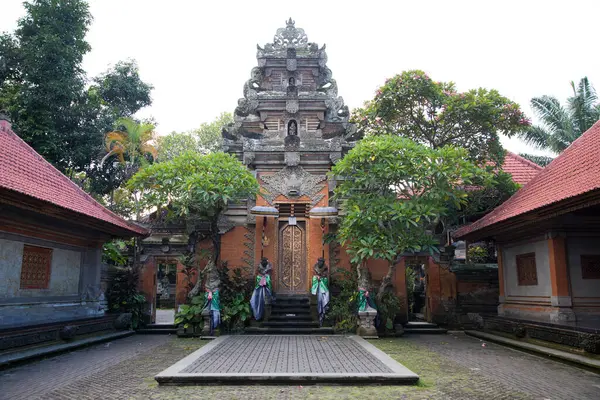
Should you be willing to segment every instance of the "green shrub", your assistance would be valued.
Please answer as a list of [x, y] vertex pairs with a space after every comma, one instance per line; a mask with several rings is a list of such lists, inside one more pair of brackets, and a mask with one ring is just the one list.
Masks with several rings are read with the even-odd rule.
[[145, 296], [138, 291], [139, 273], [138, 269], [134, 268], [128, 268], [114, 267], [111, 273], [112, 276], [109, 283], [107, 291], [107, 299], [110, 312], [127, 313], [132, 313], [132, 326], [134, 330], [138, 327], [143, 315], [143, 309], [146, 302]]
[[338, 268], [331, 274], [329, 310], [326, 315], [326, 321], [332, 324], [336, 332], [355, 332], [357, 325], [357, 312], [358, 286], [356, 273], [354, 269], [349, 270]]

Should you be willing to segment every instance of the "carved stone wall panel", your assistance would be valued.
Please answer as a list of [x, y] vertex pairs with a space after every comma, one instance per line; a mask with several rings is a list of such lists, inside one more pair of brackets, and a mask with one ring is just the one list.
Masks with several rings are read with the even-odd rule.
[[286, 166], [276, 173], [272, 175], [264, 175], [260, 177], [264, 184], [263, 186], [264, 190], [261, 195], [269, 204], [273, 204], [274, 199], [280, 195], [290, 198], [296, 198], [306, 196], [310, 198], [313, 206], [325, 196], [319, 192], [326, 186], [320, 183], [328, 178], [324, 175], [314, 175], [309, 173], [300, 166]]

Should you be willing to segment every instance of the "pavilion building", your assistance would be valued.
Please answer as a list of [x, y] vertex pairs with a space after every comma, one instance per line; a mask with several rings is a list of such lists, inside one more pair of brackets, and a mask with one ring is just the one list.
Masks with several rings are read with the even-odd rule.
[[127, 221], [106, 209], [38, 154], [12, 131], [11, 125], [5, 116], [0, 113], [0, 221], [0, 337], [0, 351], [24, 345], [56, 341], [61, 329], [66, 325], [78, 325], [78, 335], [112, 328], [112, 320], [104, 318], [106, 304], [101, 286], [102, 244], [114, 238], [127, 238], [146, 235], [146, 229]]
[[[511, 330], [513, 325], [526, 321], [565, 327], [594, 331], [600, 328], [600, 122], [597, 122], [549, 165], [507, 201], [479, 220], [458, 230], [454, 236], [468, 241], [493, 240], [497, 248], [499, 276], [499, 298], [498, 315], [502, 320], [493, 319], [494, 329]], [[531, 336], [546, 340], [571, 340], [566, 333], [555, 335], [539, 328], [531, 329]], [[574, 338], [571, 345], [580, 346]]]

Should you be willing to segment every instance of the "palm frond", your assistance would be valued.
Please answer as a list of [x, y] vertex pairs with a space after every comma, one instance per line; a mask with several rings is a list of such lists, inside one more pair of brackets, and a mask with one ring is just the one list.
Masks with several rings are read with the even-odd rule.
[[571, 81], [571, 85], [573, 92], [573, 96], [568, 98], [567, 102], [572, 121], [576, 131], [573, 136], [574, 136], [573, 140], [580, 136], [584, 132], [592, 126], [600, 117], [596, 110], [595, 104], [598, 98], [595, 90], [586, 77], [583, 77], [580, 81], [576, 88], [575, 83]]
[[532, 126], [519, 136], [529, 144], [539, 148], [547, 148], [549, 139], [552, 135], [542, 127], [538, 126]]
[[140, 149], [143, 155], [144, 154], [151, 154], [153, 158], [153, 160], [156, 160], [158, 155], [158, 153], [157, 148], [150, 144], [143, 144]]
[[568, 114], [567, 113], [556, 98], [549, 96], [543, 96], [541, 97], [536, 97], [531, 99], [531, 106], [535, 114], [539, 117], [543, 124], [547, 126], [552, 131], [556, 131], [564, 128], [564, 120], [568, 118]]
[[113, 147], [116, 143], [118, 143], [122, 146], [124, 146], [128, 140], [127, 135], [126, 133], [118, 131], [113, 131], [106, 134], [105, 139], [106, 150], [110, 152]]

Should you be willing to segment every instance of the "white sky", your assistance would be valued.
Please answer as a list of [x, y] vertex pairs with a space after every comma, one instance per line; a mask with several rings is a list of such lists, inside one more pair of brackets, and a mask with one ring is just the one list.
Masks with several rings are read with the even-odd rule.
[[[304, 28], [310, 41], [320, 44], [326, 43], [330, 67], [347, 104], [353, 108], [372, 98], [376, 89], [389, 77], [408, 69], [422, 69], [434, 80], [455, 82], [460, 91], [481, 87], [498, 89], [501, 94], [519, 103], [531, 118], [530, 97], [544, 94], [553, 95], [564, 101], [570, 94], [569, 82], [585, 76], [600, 90], [600, 54], [597, 50], [598, 37], [596, 20], [600, 12], [600, 0], [571, 0], [401, 1], [236, 1], [148, 0], [90, 0], [94, 20], [87, 38], [93, 50], [84, 58], [84, 67], [91, 78], [120, 60], [130, 58], [137, 60], [142, 78], [154, 86], [152, 107], [141, 111], [139, 116], [155, 116], [160, 134], [192, 129], [215, 118], [221, 111], [233, 111], [252, 67], [256, 65], [256, 45], [271, 42], [277, 28], [286, 26], [284, 21], [291, 16], [299, 28]], [[0, 0], [0, 31], [13, 31], [18, 18], [24, 14], [21, 0]], [[510, 151], [532, 151], [515, 138], [502, 141]]]

